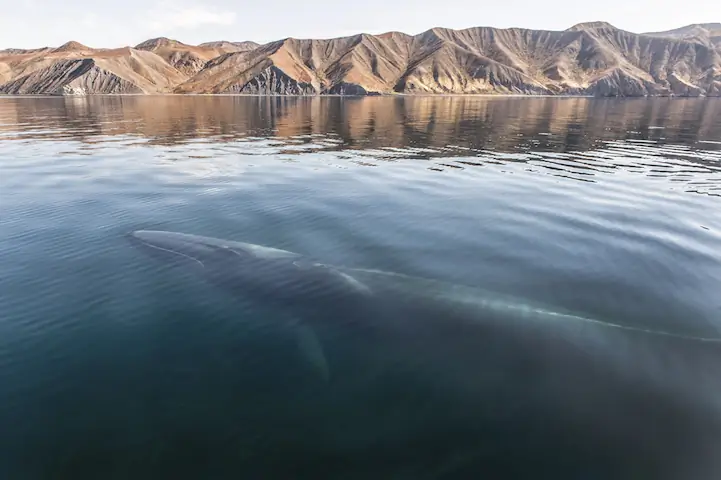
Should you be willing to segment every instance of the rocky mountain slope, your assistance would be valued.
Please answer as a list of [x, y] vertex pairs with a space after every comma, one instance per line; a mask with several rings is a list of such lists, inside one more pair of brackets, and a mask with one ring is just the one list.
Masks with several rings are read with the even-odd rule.
[[134, 49], [152, 52], [158, 55], [175, 68], [184, 74], [192, 76], [202, 70], [209, 60], [225, 54], [250, 50], [258, 46], [252, 42], [211, 42], [195, 46], [188, 45], [175, 40], [162, 37], [148, 40], [138, 45]]
[[188, 77], [154, 53], [126, 47], [117, 49], [91, 49], [75, 42], [69, 42], [60, 48], [6, 53], [0, 53], [0, 76], [6, 81], [0, 85], [0, 93], [13, 94], [84, 94], [157, 93], [168, 92]]
[[592, 22], [557, 31], [481, 27], [462, 30], [435, 28], [414, 36], [393, 32], [380, 35], [365, 34], [326, 40], [301, 40], [289, 38], [261, 45], [250, 42], [212, 42], [194, 46], [164, 38], [149, 40], [131, 48], [108, 50], [92, 49], [71, 41], [58, 49], [16, 50], [0, 51], [0, 93], [212, 93], [294, 95], [337, 94], [525, 94], [561, 94], [611, 96], [673, 95], [688, 96], [721, 96], [721, 24], [692, 25], [667, 32], [637, 34], [621, 30], [603, 22]]

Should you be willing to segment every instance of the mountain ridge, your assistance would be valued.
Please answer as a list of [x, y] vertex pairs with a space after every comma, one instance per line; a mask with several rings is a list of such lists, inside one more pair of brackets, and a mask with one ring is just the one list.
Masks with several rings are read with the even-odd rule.
[[665, 32], [638, 34], [619, 29], [605, 21], [581, 23], [560, 31], [513, 28], [474, 27], [458, 30], [436, 27], [412, 36], [398, 31], [374, 35], [364, 33], [331, 39], [299, 39], [290, 37], [266, 43], [218, 41], [193, 46], [164, 37], [152, 38], [133, 47], [99, 50], [71, 41], [58, 48], [0, 50], [0, 94], [21, 94], [172, 93], [182, 94], [345, 95], [419, 94], [504, 94], [620, 96], [721, 96], [721, 24], [710, 23], [690, 25]]

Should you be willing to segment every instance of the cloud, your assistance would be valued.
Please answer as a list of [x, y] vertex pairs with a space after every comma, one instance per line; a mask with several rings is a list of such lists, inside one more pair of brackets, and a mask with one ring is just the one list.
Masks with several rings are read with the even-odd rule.
[[145, 23], [154, 30], [160, 30], [165, 31], [177, 28], [188, 29], [194, 29], [202, 26], [211, 25], [231, 25], [235, 23], [236, 13], [229, 11], [219, 11], [208, 5], [188, 6], [179, 6], [173, 5], [167, 2], [163, 2], [154, 8], [149, 14]]

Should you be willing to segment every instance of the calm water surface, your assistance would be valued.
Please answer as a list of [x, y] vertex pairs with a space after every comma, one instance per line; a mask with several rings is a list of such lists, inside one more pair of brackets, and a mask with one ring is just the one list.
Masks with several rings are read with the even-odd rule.
[[[171, 230], [249, 242], [307, 254], [331, 264], [386, 270], [481, 289], [505, 298], [636, 329], [663, 331], [683, 337], [721, 338], [721, 101], [709, 99], [389, 98], [94, 97], [90, 98], [0, 98], [0, 477], [9, 479], [150, 478], [663, 478], [704, 479], [721, 477], [721, 374], [721, 359], [714, 342], [644, 338], [639, 349], [617, 329], [596, 329], [593, 334], [605, 347], [594, 352], [594, 373], [623, 361], [625, 380], [639, 409], [574, 396], [558, 415], [535, 416], [531, 400], [508, 406], [511, 393], [487, 389], [477, 396], [457, 394], [454, 374], [482, 385], [493, 375], [506, 385], [533, 385], [542, 373], [529, 364], [513, 372], [494, 362], [467, 361], [461, 375], [419, 358], [442, 358], [443, 340], [413, 334], [381, 376], [365, 382], [364, 368], [378, 357], [369, 351], [342, 379], [324, 383], [310, 375], [276, 309], [213, 287], [191, 272], [155, 261], [128, 243], [126, 233], [139, 229]], [[330, 350], [363, 352], [362, 347], [340, 337]], [[647, 411], [656, 408], [660, 422], [647, 422]], [[492, 330], [478, 351], [494, 346]], [[540, 385], [527, 390], [543, 397]]]

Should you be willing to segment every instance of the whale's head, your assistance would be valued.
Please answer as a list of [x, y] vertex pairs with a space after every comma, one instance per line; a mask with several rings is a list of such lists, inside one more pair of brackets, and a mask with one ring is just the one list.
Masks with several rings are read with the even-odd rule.
[[244, 264], [246, 269], [264, 263], [268, 264], [300, 258], [299, 254], [277, 249], [246, 243], [224, 240], [216, 238], [168, 231], [148, 230], [138, 230], [130, 233], [130, 238], [135, 244], [145, 248], [149, 252], [165, 258], [176, 263], [190, 263], [205, 268], [212, 268], [222, 265], [239, 267]]
[[196, 235], [167, 231], [137, 230], [129, 235], [132, 242], [153, 255], [174, 263], [193, 267], [215, 284], [254, 297], [261, 297], [284, 303], [304, 303], [327, 299], [337, 300], [346, 298], [370, 295], [370, 290], [351, 276], [334, 267], [313, 261], [299, 254], [283, 250], [252, 244]]

